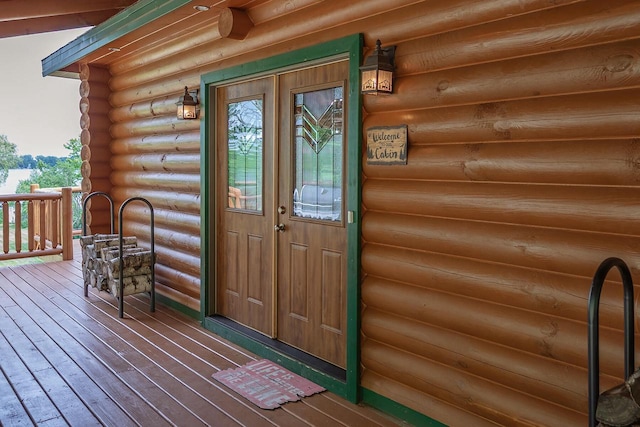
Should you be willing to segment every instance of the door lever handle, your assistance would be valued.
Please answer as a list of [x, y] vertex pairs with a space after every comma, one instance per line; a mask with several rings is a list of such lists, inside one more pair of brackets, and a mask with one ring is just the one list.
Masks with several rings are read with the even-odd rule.
[[285, 230], [285, 225], [281, 223], [280, 224], [276, 224], [274, 227], [274, 230], [277, 232], [284, 232]]

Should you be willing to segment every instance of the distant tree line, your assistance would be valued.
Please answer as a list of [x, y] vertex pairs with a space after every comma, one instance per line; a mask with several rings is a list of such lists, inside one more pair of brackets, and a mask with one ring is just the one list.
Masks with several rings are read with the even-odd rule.
[[9, 169], [32, 169], [29, 179], [19, 183], [18, 192], [29, 192], [29, 184], [36, 183], [42, 188], [70, 186], [77, 186], [81, 179], [80, 167], [82, 162], [80, 158], [81, 144], [79, 138], [72, 139], [62, 146], [69, 151], [69, 156], [63, 157], [36, 155], [18, 155], [16, 145], [10, 142], [6, 136], [0, 134], [0, 186], [6, 181]]
[[64, 161], [69, 157], [63, 157], [49, 156], [37, 155], [35, 158], [30, 154], [16, 156], [18, 159], [16, 164], [15, 169], [35, 169], [39, 162], [45, 165], [49, 166], [53, 166], [59, 161]]
[[[31, 169], [29, 179], [19, 181], [15, 193], [30, 193], [30, 184], [37, 184], [42, 188], [69, 187], [78, 186], [81, 181], [81, 168], [82, 162], [80, 155], [82, 146], [79, 138], [70, 139], [63, 147], [69, 151], [69, 156], [63, 157], [37, 155], [34, 159], [33, 155], [17, 155], [17, 147], [9, 141], [5, 135], [0, 135], [0, 185], [7, 181], [8, 169]], [[73, 199], [73, 216], [74, 228], [79, 228], [81, 220], [81, 200], [78, 196]], [[25, 219], [22, 224], [27, 224]], [[0, 216], [0, 225], [2, 220]]]

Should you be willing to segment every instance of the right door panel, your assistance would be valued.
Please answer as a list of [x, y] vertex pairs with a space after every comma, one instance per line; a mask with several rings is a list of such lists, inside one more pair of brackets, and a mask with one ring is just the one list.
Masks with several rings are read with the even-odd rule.
[[340, 367], [346, 367], [346, 258], [345, 195], [344, 168], [346, 157], [344, 94], [347, 90], [348, 60], [284, 74], [279, 77], [279, 106], [280, 121], [278, 151], [279, 166], [277, 198], [278, 202], [277, 221], [284, 226], [277, 234], [277, 338], [284, 342]]

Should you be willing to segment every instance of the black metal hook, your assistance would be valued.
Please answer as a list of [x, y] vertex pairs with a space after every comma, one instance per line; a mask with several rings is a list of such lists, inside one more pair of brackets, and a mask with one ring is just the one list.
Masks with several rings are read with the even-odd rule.
[[140, 197], [131, 197], [123, 202], [119, 210], [119, 265], [120, 269], [119, 280], [119, 317], [124, 318], [124, 284], [123, 247], [123, 212], [125, 208], [130, 202], [137, 201], [141, 201], [145, 203], [150, 210], [150, 239], [152, 263], [151, 272], [150, 311], [155, 312], [155, 265], [154, 220], [154, 212], [153, 207], [147, 199]]
[[625, 380], [633, 373], [634, 358], [634, 307], [633, 284], [630, 271], [625, 262], [618, 258], [612, 257], [604, 260], [597, 269], [593, 279], [588, 301], [588, 360], [589, 388], [588, 392], [589, 406], [589, 427], [595, 427], [596, 423], [595, 417], [599, 391], [599, 305], [601, 293], [605, 278], [610, 270], [615, 267], [620, 271], [624, 292], [624, 343], [625, 365]]
[[98, 191], [91, 193], [84, 199], [82, 209], [82, 235], [86, 236], [87, 229], [86, 220], [86, 206], [88, 202], [92, 197], [100, 195], [105, 197], [109, 201], [110, 207], [110, 215], [111, 219], [110, 226], [110, 233], [114, 235], [114, 206], [113, 199], [105, 192]]

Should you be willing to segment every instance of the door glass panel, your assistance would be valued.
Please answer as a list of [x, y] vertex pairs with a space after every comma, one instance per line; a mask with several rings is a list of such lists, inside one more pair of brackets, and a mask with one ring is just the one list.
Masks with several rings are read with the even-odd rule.
[[293, 112], [295, 140], [293, 150], [293, 216], [330, 221], [341, 221], [342, 215], [343, 140], [343, 86], [295, 94]]
[[262, 212], [263, 180], [263, 103], [262, 99], [252, 99], [228, 104], [228, 131], [227, 135], [228, 159], [229, 208], [240, 209], [244, 210]]

